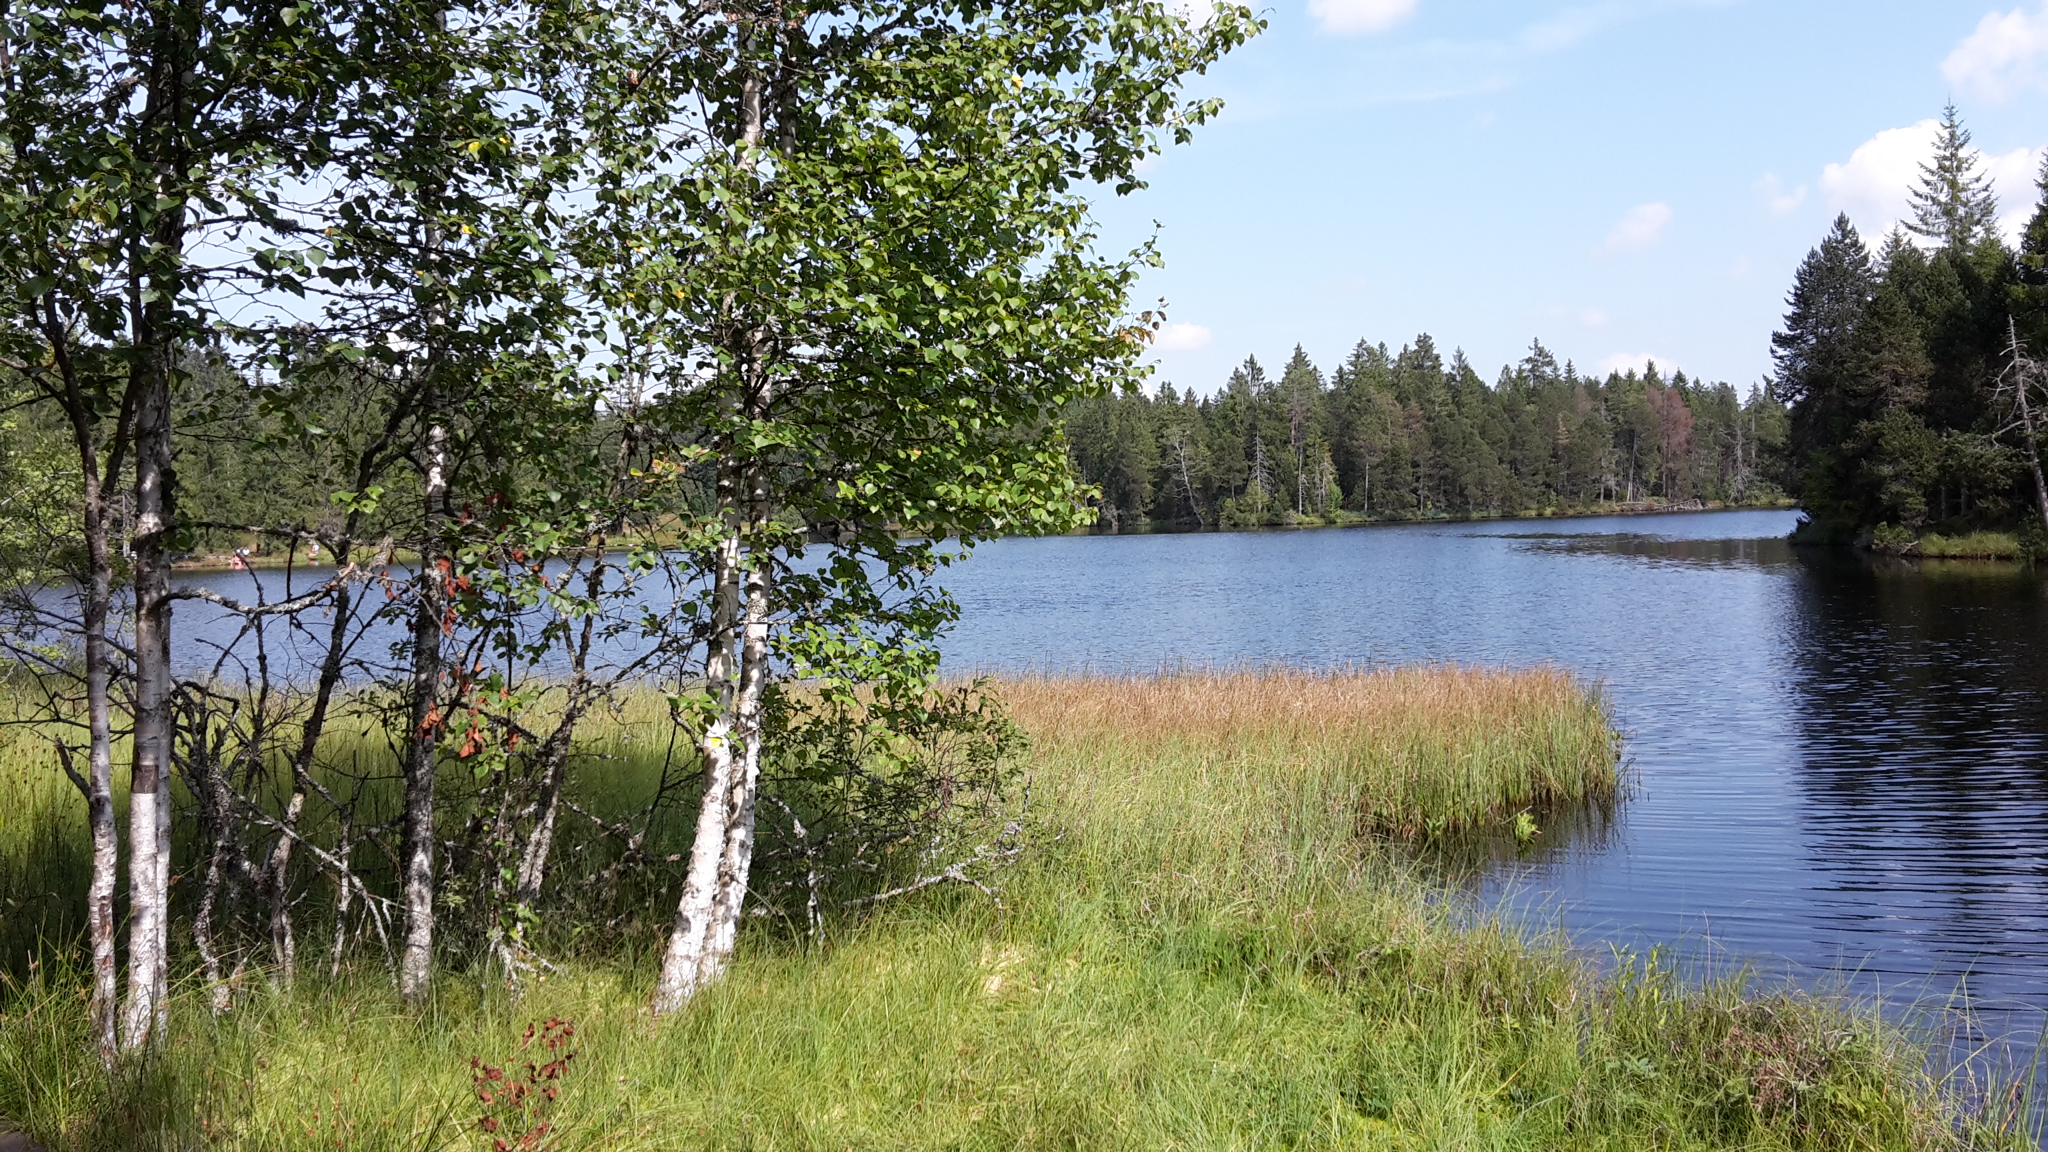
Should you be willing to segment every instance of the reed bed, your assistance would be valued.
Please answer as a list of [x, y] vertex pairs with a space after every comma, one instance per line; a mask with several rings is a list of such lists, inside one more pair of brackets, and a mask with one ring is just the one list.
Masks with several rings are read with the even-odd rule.
[[[1612, 791], [1613, 749], [1597, 698], [1558, 673], [1426, 669], [1383, 673], [1230, 672], [1144, 679], [1010, 680], [1000, 686], [1036, 743], [1030, 764], [1040, 847], [1004, 880], [1000, 906], [968, 890], [938, 890], [833, 924], [822, 946], [754, 924], [729, 975], [676, 1018], [657, 1024], [644, 1014], [659, 936], [558, 955], [558, 971], [515, 1000], [490, 980], [451, 966], [423, 1013], [403, 1011], [377, 968], [252, 994], [227, 1017], [209, 1017], [196, 993], [176, 998], [175, 1042], [150, 1063], [109, 1080], [91, 1062], [76, 977], [58, 957], [0, 991], [0, 1113], [54, 1149], [491, 1149], [474, 1080], [481, 1066], [520, 1069], [528, 1025], [573, 1020], [575, 1051], [536, 1147], [576, 1150], [731, 1149], [1886, 1149], [2027, 1147], [2010, 1113], [1966, 1112], [1924, 1072], [1925, 1049], [1868, 1014], [1830, 1001], [1759, 991], [1737, 978], [1691, 986], [1657, 953], [1598, 969], [1555, 938], [1510, 930], [1415, 873], [1374, 811], [1476, 823], [1532, 799], [1527, 780], [1567, 797]], [[609, 786], [630, 792], [663, 754], [659, 726], [632, 712], [619, 716]], [[1421, 764], [1458, 765], [1473, 778], [1453, 788], [1407, 782]]]
[[1510, 670], [1445, 666], [1318, 673], [1285, 668], [1194, 671], [1146, 677], [1017, 678], [1002, 682], [1002, 694], [1025, 729], [1039, 735], [1043, 755], [1074, 760], [1069, 770], [1082, 775], [1168, 760], [1212, 773], [1345, 799], [1366, 830], [1412, 836], [1500, 825], [1526, 810], [1611, 801], [1619, 790], [1619, 741], [1598, 690], [1557, 669]]

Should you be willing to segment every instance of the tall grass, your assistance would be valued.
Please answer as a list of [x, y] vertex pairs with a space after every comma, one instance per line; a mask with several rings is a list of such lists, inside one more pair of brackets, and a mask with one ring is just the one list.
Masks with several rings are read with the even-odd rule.
[[1913, 554], [1935, 558], [2012, 559], [2021, 557], [2024, 553], [2022, 543], [2016, 535], [2004, 532], [1978, 531], [1956, 536], [1946, 536], [1930, 533], [1919, 538], [1914, 547]]
[[1115, 788], [1090, 767], [1118, 765], [1140, 778], [1153, 778], [1162, 762], [1224, 781], [1236, 779], [1262, 799], [1224, 822], [1239, 829], [1272, 818], [1283, 794], [1339, 806], [1355, 814], [1366, 830], [1413, 835], [1501, 824], [1521, 810], [1612, 800], [1618, 787], [1618, 742], [1598, 694], [1557, 669], [1506, 671], [1441, 667], [1319, 673], [1282, 669], [1189, 672], [1141, 678], [1026, 678], [1003, 683], [1003, 694], [1026, 729], [1038, 735], [1041, 753], [1065, 764], [1064, 775]]
[[36, 738], [33, 729], [0, 727], [0, 974], [22, 976], [45, 942], [69, 942], [83, 930], [85, 901], [90, 869], [90, 839], [82, 797], [60, 770], [52, 747]]
[[1526, 805], [1612, 789], [1613, 743], [1598, 702], [1560, 675], [1435, 669], [1379, 675], [1217, 674], [1146, 680], [1013, 680], [1002, 687], [1037, 746], [1030, 765], [1042, 847], [1006, 879], [1000, 907], [971, 891], [935, 891], [835, 925], [822, 948], [756, 926], [727, 977], [676, 1018], [657, 1024], [644, 1015], [657, 935], [572, 954], [519, 1000], [460, 971], [444, 976], [423, 1013], [402, 1011], [379, 971], [257, 995], [217, 1021], [190, 995], [178, 998], [173, 1042], [149, 1063], [109, 1080], [93, 1065], [75, 976], [40, 970], [0, 998], [0, 1112], [52, 1148], [485, 1149], [511, 1129], [486, 1134], [473, 1079], [483, 1065], [522, 1074], [526, 1026], [555, 1017], [575, 1022], [579, 1052], [558, 1082], [562, 1095], [521, 1120], [551, 1126], [535, 1145], [571, 1149], [1536, 1149], [1853, 1149], [2023, 1146], [1992, 1117], [1962, 1115], [1923, 1073], [1922, 1051], [1868, 1016], [1823, 1001], [1749, 991], [1738, 979], [1689, 988], [1654, 954], [1600, 973], [1558, 941], [1511, 932], [1416, 877], [1379, 829], [1486, 821]]

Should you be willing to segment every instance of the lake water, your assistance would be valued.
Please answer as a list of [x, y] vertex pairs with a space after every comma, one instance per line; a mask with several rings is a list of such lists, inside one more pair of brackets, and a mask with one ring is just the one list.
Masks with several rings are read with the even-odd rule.
[[1789, 547], [1796, 512], [1721, 513], [1282, 532], [1008, 540], [984, 546], [949, 578], [965, 616], [945, 650], [952, 669], [1142, 672], [1188, 663], [1282, 662], [1312, 666], [1430, 661], [1563, 666], [1602, 683], [1623, 731], [1637, 784], [1611, 824], [1496, 867], [1485, 891], [1585, 943], [1676, 944], [1689, 953], [1916, 1004], [1969, 1002], [1977, 1025], [2000, 1033], [2032, 1033], [2048, 1003], [2048, 590], [2033, 575], [1987, 564], [1924, 568]]
[[[1551, 827], [1537, 850], [1494, 866], [1481, 895], [1591, 945], [1674, 943], [1688, 954], [1913, 1004], [1969, 1003], [1957, 1040], [1967, 1044], [1978, 1030], [2030, 1042], [2048, 1005], [2048, 589], [2033, 575], [1994, 565], [1920, 566], [1789, 548], [1795, 512], [1720, 513], [1281, 532], [1002, 540], [946, 574], [965, 614], [945, 646], [947, 669], [1138, 672], [1189, 664], [1283, 663], [1321, 667], [1418, 661], [1565, 666], [1605, 686], [1637, 781], [1613, 820], [1592, 833]], [[234, 632], [206, 605], [178, 609], [186, 659], [207, 663]], [[231, 596], [284, 595], [281, 573], [194, 576]], [[396, 636], [372, 635], [365, 655]]]

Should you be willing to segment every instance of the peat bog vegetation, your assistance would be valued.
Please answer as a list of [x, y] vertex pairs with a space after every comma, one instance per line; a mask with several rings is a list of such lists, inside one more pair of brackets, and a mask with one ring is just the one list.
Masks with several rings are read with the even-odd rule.
[[[1657, 954], [1607, 966], [1479, 915], [1414, 864], [1413, 837], [1458, 827], [1525, 836], [1560, 807], [1614, 802], [1622, 788], [1619, 739], [1597, 692], [1559, 672], [1429, 669], [1323, 674], [1253, 671], [1137, 678], [1013, 679], [992, 685], [1030, 742], [1014, 754], [1033, 791], [1028, 851], [994, 877], [995, 897], [953, 884], [829, 919], [821, 936], [761, 918], [750, 921], [731, 971], [671, 1018], [647, 1015], [663, 918], [539, 939], [555, 968], [513, 995], [489, 966], [449, 967], [417, 1011], [401, 1004], [382, 961], [310, 964], [287, 991], [250, 972], [231, 1011], [210, 1014], [206, 989], [186, 982], [171, 997], [170, 1043], [108, 1076], [100, 1067], [64, 917], [30, 911], [82, 905], [84, 820], [29, 741], [16, 739], [0, 789], [0, 866], [10, 957], [24, 955], [30, 924], [51, 932], [0, 997], [0, 1115], [53, 1149], [130, 1148], [1825, 1148], [2024, 1147], [2011, 1101], [1951, 1093], [1926, 1073], [1925, 1050], [1872, 1015], [1825, 1000], [1747, 988], [1740, 977], [1688, 984]], [[666, 710], [627, 707], [590, 738], [611, 755], [606, 772], [579, 777], [577, 802], [601, 816], [628, 809], [661, 773]], [[568, 843], [561, 899], [579, 899], [600, 867]], [[689, 828], [668, 827], [655, 853], [685, 849]]]

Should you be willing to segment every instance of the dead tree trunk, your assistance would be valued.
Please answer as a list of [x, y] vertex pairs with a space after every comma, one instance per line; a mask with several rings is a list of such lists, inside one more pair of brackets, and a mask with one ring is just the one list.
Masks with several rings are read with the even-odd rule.
[[2008, 316], [2008, 365], [2001, 375], [2000, 390], [2009, 382], [2013, 390], [2013, 399], [2016, 422], [2021, 431], [2034, 487], [2038, 512], [2042, 519], [2044, 531], [2048, 531], [2048, 481], [2044, 481], [2038, 441], [2038, 432], [2032, 415], [2030, 391], [2042, 384], [2043, 367], [2029, 355], [2024, 345], [2018, 340], [2015, 322]]

